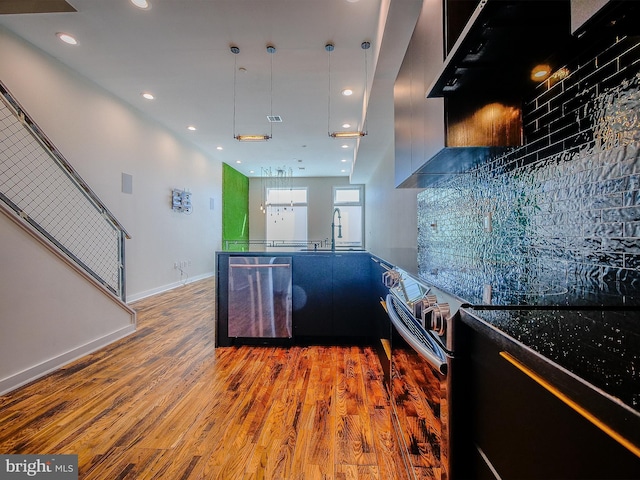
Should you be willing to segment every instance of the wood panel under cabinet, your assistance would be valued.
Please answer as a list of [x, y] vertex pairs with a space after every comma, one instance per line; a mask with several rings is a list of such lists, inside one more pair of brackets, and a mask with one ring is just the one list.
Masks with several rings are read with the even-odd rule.
[[511, 100], [503, 99], [497, 99], [493, 101], [485, 97], [481, 99], [470, 97], [456, 97], [445, 98], [445, 111], [446, 143], [448, 147], [469, 147], [482, 146], [493, 147], [516, 146], [522, 145], [523, 126], [521, 102], [519, 98]]

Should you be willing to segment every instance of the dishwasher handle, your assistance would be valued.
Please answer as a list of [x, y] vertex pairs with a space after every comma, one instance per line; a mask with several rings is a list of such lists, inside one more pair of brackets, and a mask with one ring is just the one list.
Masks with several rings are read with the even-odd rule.
[[[420, 355], [435, 369], [443, 375], [447, 375], [447, 368], [446, 353], [429, 335], [426, 331], [423, 330], [425, 342], [420, 341], [416, 336], [399, 316], [395, 309], [391, 294], [388, 294], [386, 299], [387, 311], [390, 320], [398, 332], [409, 345], [412, 348]], [[414, 327], [420, 331], [422, 328], [417, 321], [409, 317], [407, 320], [414, 323]]]

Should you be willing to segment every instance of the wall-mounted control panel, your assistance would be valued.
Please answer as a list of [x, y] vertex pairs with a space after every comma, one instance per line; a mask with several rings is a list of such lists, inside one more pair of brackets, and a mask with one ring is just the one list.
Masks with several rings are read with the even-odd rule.
[[172, 208], [174, 211], [189, 214], [192, 212], [191, 194], [192, 193], [186, 190], [172, 189]]

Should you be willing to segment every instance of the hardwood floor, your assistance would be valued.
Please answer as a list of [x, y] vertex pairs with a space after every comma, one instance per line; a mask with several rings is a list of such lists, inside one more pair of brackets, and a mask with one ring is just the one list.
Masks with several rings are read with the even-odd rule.
[[214, 348], [214, 280], [209, 278], [133, 304], [138, 316], [138, 332], [20, 389], [0, 397], [0, 453], [77, 454], [81, 479], [301, 479], [404, 479], [403, 466], [394, 435], [379, 363], [372, 349], [361, 347], [238, 347]]

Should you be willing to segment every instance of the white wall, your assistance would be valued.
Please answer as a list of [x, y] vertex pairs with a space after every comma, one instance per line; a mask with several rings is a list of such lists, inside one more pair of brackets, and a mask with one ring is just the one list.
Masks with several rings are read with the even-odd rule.
[[[365, 246], [368, 251], [393, 264], [401, 267], [413, 273], [417, 273], [417, 195], [420, 189], [395, 189], [394, 184], [394, 147], [391, 143], [365, 185]], [[347, 177], [294, 178], [292, 185], [296, 187], [307, 187], [309, 196], [308, 227], [308, 239], [330, 239], [333, 207], [332, 198], [332, 187], [351, 185]], [[260, 178], [250, 178], [249, 201], [250, 240], [265, 240], [265, 218], [259, 209], [262, 197], [262, 186]]]
[[[127, 299], [134, 300], [179, 285], [185, 278], [173, 267], [176, 261], [190, 261], [191, 265], [186, 268], [190, 280], [212, 275], [214, 271], [214, 252], [221, 247], [221, 213], [219, 208], [210, 211], [210, 198], [216, 207], [221, 205], [221, 163], [174, 136], [160, 125], [152, 122], [99, 87], [0, 27], [0, 79], [38, 125], [129, 232], [133, 238], [126, 241]], [[192, 192], [193, 214], [187, 215], [173, 212], [170, 207], [171, 188], [187, 188]], [[133, 176], [133, 194], [121, 194], [121, 176], [123, 172]]]
[[[333, 186], [349, 186], [349, 177], [294, 177], [292, 181], [292, 187], [307, 187], [308, 197], [308, 240], [322, 240], [331, 238], [331, 228], [333, 208]], [[259, 178], [250, 178], [249, 189], [249, 210], [250, 240], [264, 240], [266, 229], [265, 223], [267, 219], [265, 215], [260, 212], [260, 205], [263, 200], [263, 183]]]
[[12, 216], [6, 216], [2, 210], [0, 214], [0, 261], [2, 268], [0, 284], [0, 394], [11, 390], [97, 349], [129, 334], [135, 330], [135, 313], [119, 302], [102, 287], [97, 287], [80, 272], [72, 268], [64, 255], [57, 255], [43, 245], [14, 221]]
[[420, 189], [394, 189], [394, 147], [392, 143], [366, 184], [365, 221], [365, 231], [367, 250], [381, 258], [412, 273], [417, 274], [417, 194]]

